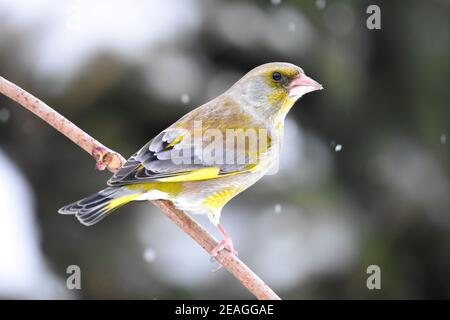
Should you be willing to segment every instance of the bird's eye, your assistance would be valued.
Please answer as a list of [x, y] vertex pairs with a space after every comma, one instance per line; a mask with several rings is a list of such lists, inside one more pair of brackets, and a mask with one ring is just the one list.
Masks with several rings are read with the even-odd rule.
[[279, 81], [282, 79], [282, 75], [278, 72], [275, 72], [272, 74], [272, 78], [273, 80], [278, 82]]

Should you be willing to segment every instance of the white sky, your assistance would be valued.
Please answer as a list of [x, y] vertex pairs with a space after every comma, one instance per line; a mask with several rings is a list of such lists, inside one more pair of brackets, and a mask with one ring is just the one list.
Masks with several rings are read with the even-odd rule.
[[153, 0], [101, 0], [91, 1], [85, 0], [63, 1], [33, 0], [0, 0], [0, 17], [3, 22], [32, 35], [32, 56], [35, 66], [40, 73], [49, 73], [61, 71], [71, 72], [92, 53], [100, 49], [108, 49], [126, 56], [143, 52], [148, 45], [167, 39], [181, 31], [188, 31], [199, 26], [199, 17], [195, 0], [178, 1], [174, 0], [157, 1]]

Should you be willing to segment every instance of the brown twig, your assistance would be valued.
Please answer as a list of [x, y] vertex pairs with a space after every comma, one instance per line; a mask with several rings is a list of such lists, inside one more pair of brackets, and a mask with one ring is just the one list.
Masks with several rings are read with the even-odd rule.
[[[0, 78], [0, 92], [15, 101], [35, 114], [52, 126], [94, 157], [97, 163], [97, 168], [101, 170], [106, 168], [112, 172], [114, 172], [122, 166], [125, 160], [120, 154], [107, 148], [46, 104], [18, 86], [1, 77]], [[231, 273], [257, 298], [263, 300], [276, 300], [280, 299], [276, 293], [269, 287], [249, 268], [238, 258], [233, 254], [223, 249], [216, 257], [216, 260]], [[212, 249], [218, 244], [217, 240], [212, 236], [187, 214], [175, 208], [170, 201], [163, 200], [151, 201], [204, 249], [211, 254]]]

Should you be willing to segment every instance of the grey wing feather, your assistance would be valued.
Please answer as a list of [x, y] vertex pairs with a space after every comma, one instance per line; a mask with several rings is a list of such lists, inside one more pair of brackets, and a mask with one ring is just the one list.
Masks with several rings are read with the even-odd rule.
[[169, 128], [158, 135], [144, 146], [126, 162], [120, 170], [114, 174], [108, 182], [109, 186], [118, 186], [178, 176], [191, 172], [196, 169], [210, 167], [219, 167], [219, 175], [240, 171], [244, 171], [246, 167], [249, 163], [247, 153], [245, 149], [239, 150], [234, 146], [233, 150], [228, 150], [224, 145], [224, 154], [231, 151], [235, 156], [235, 162], [230, 164], [226, 163], [221, 164], [211, 159], [205, 159], [194, 147], [191, 139], [182, 139], [189, 131], [185, 129], [173, 129]]
[[[141, 182], [179, 175], [204, 166], [192, 153], [184, 150], [174, 153], [174, 147], [169, 144], [183, 134], [187, 130], [173, 129], [169, 129], [162, 132], [157, 136], [146, 144], [140, 150], [127, 160], [120, 170], [111, 177], [107, 183], [111, 186], [118, 186], [128, 184]], [[184, 149], [192, 148], [188, 144]]]

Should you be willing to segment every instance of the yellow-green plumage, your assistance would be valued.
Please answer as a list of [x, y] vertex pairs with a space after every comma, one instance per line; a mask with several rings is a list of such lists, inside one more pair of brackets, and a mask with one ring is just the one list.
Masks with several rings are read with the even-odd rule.
[[[165, 199], [170, 200], [180, 209], [193, 214], [207, 214], [213, 224], [218, 225], [223, 206], [232, 198], [253, 184], [270, 170], [278, 153], [278, 144], [282, 141], [284, 120], [287, 113], [298, 98], [303, 94], [318, 89], [304, 89], [301, 94], [292, 95], [290, 84], [304, 72], [299, 67], [286, 63], [270, 63], [253, 69], [223, 94], [187, 114], [158, 135], [128, 160], [126, 164], [108, 181], [109, 187], [96, 194], [59, 209], [62, 214], [76, 214], [80, 221], [88, 225], [94, 224], [111, 211], [131, 201]], [[231, 149], [224, 148], [225, 155], [233, 153], [237, 158], [254, 159], [253, 163], [237, 164], [210, 163], [203, 160], [195, 164], [197, 154], [190, 155], [193, 163], [175, 164], [173, 155], [180, 150], [190, 150], [193, 145], [192, 136], [204, 133], [212, 129], [226, 138], [229, 129], [253, 130], [264, 133], [257, 136], [259, 148], [255, 149], [248, 146], [235, 146]], [[273, 78], [275, 72], [280, 74], [282, 81], [277, 81]], [[202, 141], [203, 147], [210, 141]], [[201, 121], [201, 128], [195, 125]]]

